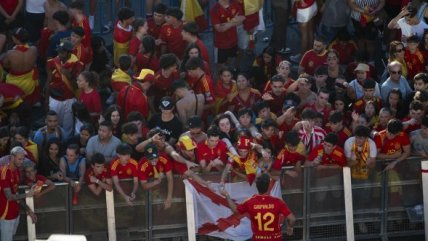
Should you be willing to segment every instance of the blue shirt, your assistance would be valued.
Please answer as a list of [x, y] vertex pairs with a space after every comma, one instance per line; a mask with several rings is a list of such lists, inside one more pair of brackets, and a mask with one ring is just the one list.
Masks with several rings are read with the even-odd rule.
[[57, 46], [64, 40], [70, 40], [71, 31], [69, 30], [65, 30], [67, 31], [60, 31], [56, 33], [49, 39], [49, 43], [47, 51], [47, 56], [50, 57], [56, 57], [58, 54], [56, 50]]

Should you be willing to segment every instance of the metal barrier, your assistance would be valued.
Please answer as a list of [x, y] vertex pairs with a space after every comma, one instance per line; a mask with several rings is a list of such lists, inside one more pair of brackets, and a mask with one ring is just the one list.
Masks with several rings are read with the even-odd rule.
[[[410, 158], [397, 166], [393, 171], [382, 171], [385, 165], [379, 162], [366, 181], [350, 180], [349, 169], [333, 171], [317, 170], [306, 167], [300, 176], [294, 178], [284, 174], [281, 179], [283, 198], [297, 217], [294, 234], [286, 240], [344, 240], [355, 235], [355, 239], [366, 239], [375, 238], [385, 240], [392, 237], [422, 235], [424, 228], [421, 206], [423, 202], [421, 183], [421, 159]], [[34, 199], [34, 207], [39, 219], [36, 225], [37, 238], [46, 239], [51, 233], [63, 233], [84, 234], [91, 240], [115, 240], [108, 233], [107, 226], [115, 223], [115, 234], [118, 240], [157, 240], [167, 238], [187, 237], [185, 192], [181, 177], [175, 176], [174, 181], [173, 203], [171, 208], [166, 211], [163, 207], [163, 201], [166, 196], [166, 183], [151, 191], [144, 191], [139, 188], [134, 206], [128, 206], [117, 192], [113, 191], [114, 201], [114, 211], [113, 215], [107, 211], [105, 192], [96, 198], [84, 185], [79, 196], [78, 205], [71, 205], [71, 188], [66, 184], [57, 184], [57, 188], [39, 199]], [[16, 240], [27, 240], [26, 218], [23, 213]], [[347, 199], [352, 198], [354, 205], [345, 205], [344, 192], [348, 189]], [[215, 182], [219, 181], [219, 175], [204, 175], [205, 178]], [[132, 182], [121, 182], [124, 189], [131, 188]], [[352, 182], [352, 195], [350, 195], [350, 186]], [[352, 219], [355, 226], [355, 233], [352, 226]]]

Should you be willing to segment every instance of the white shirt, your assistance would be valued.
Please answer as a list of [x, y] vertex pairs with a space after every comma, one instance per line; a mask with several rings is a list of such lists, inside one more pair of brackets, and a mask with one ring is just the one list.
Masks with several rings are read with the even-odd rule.
[[26, 12], [31, 13], [37, 14], [44, 13], [45, 13], [44, 7], [43, 6], [46, 1], [47, 0], [26, 0]]
[[[352, 147], [355, 141], [355, 136], [348, 138], [345, 142], [344, 147], [345, 155], [346, 157], [351, 159], [355, 157], [355, 153], [352, 153]], [[375, 143], [372, 139], [368, 138], [369, 146], [369, 158], [376, 158], [377, 154], [377, 148]]]
[[397, 22], [397, 29], [401, 29], [401, 32], [403, 36], [408, 37], [415, 35], [419, 37], [422, 37], [425, 29], [428, 29], [428, 25], [423, 21], [420, 21], [419, 24], [415, 25], [409, 25], [405, 20], [405, 18], [400, 18]]

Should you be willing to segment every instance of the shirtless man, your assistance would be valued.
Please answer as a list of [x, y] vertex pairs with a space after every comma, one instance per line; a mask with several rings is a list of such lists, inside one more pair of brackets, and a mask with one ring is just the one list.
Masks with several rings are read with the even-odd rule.
[[182, 80], [177, 80], [173, 82], [171, 87], [173, 91], [179, 100], [176, 103], [176, 107], [178, 112], [179, 118], [183, 125], [186, 125], [188, 119], [194, 115], [198, 116], [202, 116], [203, 110], [204, 110], [205, 98], [203, 94], [196, 94], [191, 90], [189, 90], [187, 84]]
[[41, 31], [41, 35], [38, 47], [39, 53], [41, 57], [45, 57], [49, 42], [49, 39], [51, 36], [55, 31], [56, 27], [55, 23], [53, 19], [53, 14], [58, 11], [63, 10], [67, 10], [67, 8], [65, 4], [58, 0], [47, 0], [44, 4], [45, 16], [45, 22], [44, 24], [45, 28]]
[[37, 50], [34, 46], [27, 45], [30, 35], [26, 29], [22, 28], [18, 28], [13, 31], [12, 39], [15, 45], [12, 49], [6, 52], [2, 61], [3, 67], [9, 71], [6, 77], [6, 83], [15, 85], [21, 89], [24, 93], [23, 99], [31, 106], [40, 100], [40, 94], [36, 70]]

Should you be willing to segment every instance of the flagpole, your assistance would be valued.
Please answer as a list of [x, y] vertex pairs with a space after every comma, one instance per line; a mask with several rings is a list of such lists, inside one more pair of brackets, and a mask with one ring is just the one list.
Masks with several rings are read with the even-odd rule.
[[185, 190], [186, 204], [187, 224], [188, 237], [188, 241], [196, 241], [196, 225], [195, 221], [194, 202], [193, 195], [188, 186], [189, 182], [186, 180], [184, 180], [185, 184]]

